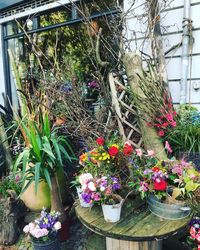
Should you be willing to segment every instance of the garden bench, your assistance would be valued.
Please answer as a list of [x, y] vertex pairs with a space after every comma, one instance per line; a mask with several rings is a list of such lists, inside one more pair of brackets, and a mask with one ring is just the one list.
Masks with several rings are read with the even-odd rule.
[[122, 215], [120, 221], [116, 223], [108, 223], [104, 220], [101, 208], [101, 206], [95, 206], [91, 208], [85, 208], [81, 207], [78, 201], [75, 204], [75, 208], [76, 214], [78, 218], [82, 223], [85, 226], [92, 231], [102, 236], [106, 237], [106, 246], [107, 250], [162, 250], [162, 240], [176, 234], [182, 230], [186, 228], [190, 220], [190, 217], [185, 218], [180, 220], [173, 221], [167, 220], [163, 220], [151, 213], [146, 206], [138, 199], [134, 201], [129, 200], [124, 203], [122, 210]]

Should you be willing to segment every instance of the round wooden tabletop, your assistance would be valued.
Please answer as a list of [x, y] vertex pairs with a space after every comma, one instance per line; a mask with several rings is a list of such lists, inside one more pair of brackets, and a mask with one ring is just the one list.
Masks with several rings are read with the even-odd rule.
[[163, 239], [175, 234], [186, 227], [190, 221], [190, 217], [179, 220], [174, 221], [166, 220], [161, 219], [150, 212], [144, 203], [142, 205], [140, 200], [136, 198], [133, 202], [129, 200], [125, 202], [122, 208], [122, 212], [120, 221], [116, 223], [109, 223], [104, 220], [102, 212], [101, 206], [94, 206], [91, 208], [82, 208], [77, 200], [76, 204], [75, 209], [78, 219], [88, 228], [94, 232], [103, 236], [118, 239], [129, 241], [149, 241], [159, 239]]

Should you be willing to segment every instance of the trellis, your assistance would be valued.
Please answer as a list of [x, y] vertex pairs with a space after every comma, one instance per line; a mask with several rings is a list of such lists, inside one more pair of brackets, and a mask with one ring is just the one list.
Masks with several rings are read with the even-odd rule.
[[109, 81], [112, 99], [112, 109], [116, 116], [118, 126], [120, 134], [122, 137], [124, 141], [129, 141], [134, 147], [138, 148], [143, 147], [143, 142], [142, 137], [137, 118], [137, 113], [132, 102], [131, 103], [130, 94], [127, 90], [126, 87], [127, 83], [125, 75], [121, 75], [116, 73], [110, 73], [109, 76]]

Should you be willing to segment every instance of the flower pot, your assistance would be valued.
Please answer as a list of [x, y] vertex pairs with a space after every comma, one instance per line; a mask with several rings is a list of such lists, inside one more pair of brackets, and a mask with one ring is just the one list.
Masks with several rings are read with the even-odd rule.
[[[43, 207], [50, 209], [51, 205], [50, 195], [51, 193], [48, 184], [44, 181], [40, 181], [38, 187], [38, 191], [36, 195], [35, 192], [35, 182], [32, 182], [28, 188], [26, 190], [20, 197], [28, 208], [32, 211], [38, 212], [42, 210]], [[63, 203], [66, 202], [67, 197], [66, 192], [67, 192], [66, 185], [66, 179], [64, 173], [63, 175], [63, 170], [59, 169], [57, 172], [57, 175], [60, 186], [60, 192], [62, 199]], [[26, 185], [27, 181], [25, 184]]]
[[120, 220], [121, 211], [122, 203], [121, 201], [120, 203], [113, 205], [102, 204], [102, 208], [105, 221], [112, 223], [114, 223]]
[[80, 204], [82, 207], [88, 208], [92, 207], [92, 204], [86, 203], [83, 199], [81, 195], [82, 193], [82, 189], [80, 187], [76, 187], [77, 193], [79, 198]]
[[171, 220], [175, 220], [182, 219], [186, 217], [191, 213], [191, 209], [186, 205], [186, 203], [170, 204], [165, 203], [156, 198], [154, 195], [150, 195], [147, 199], [148, 206], [150, 211], [157, 216], [161, 218]]
[[61, 248], [60, 249], [60, 244], [57, 238], [54, 239], [50, 241], [44, 242], [34, 241], [33, 239], [32, 243], [32, 246], [33, 250], [60, 250]]

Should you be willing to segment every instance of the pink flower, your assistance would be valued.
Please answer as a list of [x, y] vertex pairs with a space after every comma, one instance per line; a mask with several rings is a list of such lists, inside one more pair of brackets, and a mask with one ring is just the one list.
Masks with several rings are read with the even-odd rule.
[[174, 152], [173, 151], [168, 141], [165, 141], [165, 149], [170, 153]]
[[161, 137], [163, 137], [165, 134], [163, 130], [159, 130], [161, 131], [158, 131], [158, 135]]
[[169, 113], [166, 115], [166, 117], [168, 121], [173, 121], [173, 115]]
[[198, 242], [199, 244], [200, 242], [200, 229], [196, 235], [196, 239]]
[[88, 184], [88, 189], [92, 191], [96, 191], [96, 187], [94, 183], [95, 182], [90, 181]]
[[54, 225], [54, 228], [57, 232], [60, 228], [61, 229], [62, 226], [60, 222], [58, 220]]
[[93, 176], [89, 173], [83, 173], [85, 174], [81, 174], [79, 177], [79, 181], [81, 185], [87, 184], [87, 183], [93, 179]]
[[190, 230], [190, 235], [194, 240], [196, 236], [196, 229], [193, 227], [191, 227]]
[[152, 150], [147, 150], [148, 157], [149, 155], [150, 157], [155, 155], [155, 152]]
[[23, 229], [24, 234], [25, 233], [29, 233], [30, 230], [29, 225], [26, 225]]
[[171, 123], [171, 126], [176, 127], [177, 124], [176, 121], [171, 121], [170, 125]]
[[139, 156], [141, 159], [142, 154], [143, 154], [141, 149], [135, 149], [137, 156]]

